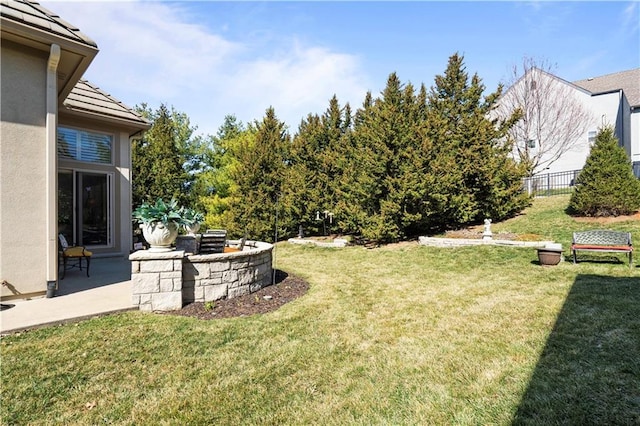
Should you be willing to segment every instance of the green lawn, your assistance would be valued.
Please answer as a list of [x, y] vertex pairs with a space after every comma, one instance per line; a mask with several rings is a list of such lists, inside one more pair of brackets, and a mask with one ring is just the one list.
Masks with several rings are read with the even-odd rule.
[[[629, 269], [622, 254], [616, 259], [606, 255], [574, 266], [569, 261], [548, 269], [538, 265], [535, 250], [500, 247], [474, 247], [451, 249], [398, 245], [369, 250], [357, 246], [339, 250], [283, 244], [277, 246], [277, 268], [305, 278], [312, 284], [308, 294], [268, 315], [205, 322], [189, 318], [132, 312], [4, 337], [1, 341], [2, 389], [0, 407], [3, 424], [364, 424], [640, 424], [640, 267]], [[596, 227], [578, 223], [563, 213], [567, 197], [540, 198], [522, 216], [492, 226], [492, 230], [539, 234], [568, 246], [572, 231]], [[640, 222], [615, 223], [607, 228], [632, 231], [634, 240], [640, 243]]]

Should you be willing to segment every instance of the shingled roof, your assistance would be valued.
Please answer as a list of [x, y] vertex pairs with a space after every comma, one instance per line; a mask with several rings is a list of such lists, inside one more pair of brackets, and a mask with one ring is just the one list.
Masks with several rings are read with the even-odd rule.
[[636, 107], [640, 106], [640, 68], [630, 70], [609, 74], [602, 76], [572, 82], [576, 85], [594, 94], [604, 93], [622, 89], [631, 107]]
[[[71, 113], [79, 113], [92, 115], [100, 119], [113, 120], [130, 125], [136, 128], [149, 128], [149, 123], [134, 111], [119, 101], [83, 79], [74, 80], [81, 77], [83, 69], [74, 68], [74, 61], [69, 61], [70, 68], [66, 70], [59, 69], [58, 77], [71, 73], [78, 73], [77, 77], [66, 76], [63, 83], [66, 87], [61, 96], [68, 93], [63, 103], [66, 110]], [[45, 40], [53, 36], [75, 43], [90, 51], [97, 52], [97, 44], [75, 26], [62, 19], [59, 15], [43, 7], [37, 1], [21, 0], [0, 0], [0, 14], [4, 23], [14, 23], [39, 32], [41, 37]], [[95, 53], [94, 53], [85, 61], [87, 67]]]
[[41, 6], [38, 2], [23, 0], [1, 0], [0, 15], [4, 18], [10, 20], [60, 36], [67, 39], [96, 48], [97, 44], [73, 25], [65, 21], [58, 15]]
[[130, 108], [92, 84], [85, 80], [80, 80], [63, 103], [64, 106], [68, 111], [92, 114], [121, 121], [126, 121], [138, 127], [148, 128], [150, 123]]

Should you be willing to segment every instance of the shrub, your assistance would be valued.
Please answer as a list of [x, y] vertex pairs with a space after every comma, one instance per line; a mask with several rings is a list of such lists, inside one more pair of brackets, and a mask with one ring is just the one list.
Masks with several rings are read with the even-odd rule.
[[640, 181], [633, 174], [630, 162], [623, 148], [619, 146], [612, 128], [608, 126], [599, 130], [595, 143], [583, 169], [576, 180], [576, 188], [571, 197], [568, 209], [569, 214], [587, 216], [615, 216], [631, 214], [640, 209]]

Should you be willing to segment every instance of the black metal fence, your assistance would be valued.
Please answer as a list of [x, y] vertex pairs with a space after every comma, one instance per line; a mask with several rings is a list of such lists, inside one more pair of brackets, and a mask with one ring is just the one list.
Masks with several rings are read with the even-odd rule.
[[[581, 170], [542, 174], [538, 174], [524, 179], [523, 185], [528, 194], [536, 196], [547, 196], [565, 194], [570, 194], [574, 188], [577, 177]], [[633, 171], [634, 175], [640, 179], [640, 161], [632, 162]]]
[[581, 170], [542, 174], [538, 174], [524, 179], [524, 187], [528, 194], [536, 196], [547, 196], [564, 194], [568, 194], [572, 192], [577, 176]]

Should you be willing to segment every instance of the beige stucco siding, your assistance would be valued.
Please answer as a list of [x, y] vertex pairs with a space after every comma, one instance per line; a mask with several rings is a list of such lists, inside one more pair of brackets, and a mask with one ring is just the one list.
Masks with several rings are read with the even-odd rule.
[[44, 293], [46, 289], [46, 257], [47, 253], [46, 220], [46, 134], [45, 130], [46, 104], [46, 75], [47, 53], [25, 48], [3, 40], [1, 52], [2, 74], [1, 84], [0, 165], [0, 280], [7, 283], [2, 288], [2, 297], [15, 295], [15, 288], [21, 294]]

